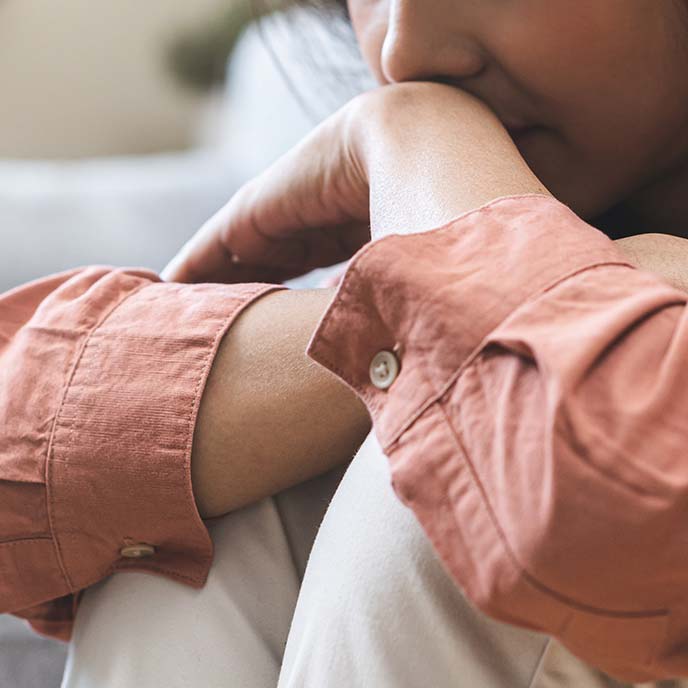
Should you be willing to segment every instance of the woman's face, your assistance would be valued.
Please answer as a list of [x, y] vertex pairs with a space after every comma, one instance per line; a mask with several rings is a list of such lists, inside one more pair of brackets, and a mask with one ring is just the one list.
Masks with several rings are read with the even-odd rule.
[[505, 124], [530, 167], [556, 196], [573, 207], [582, 217], [592, 217], [620, 203], [639, 198], [666, 176], [678, 174], [677, 166], [688, 163], [688, 20], [682, 0], [348, 0], [349, 14], [365, 60], [380, 84], [417, 80], [448, 82], [474, 95], [491, 107]]

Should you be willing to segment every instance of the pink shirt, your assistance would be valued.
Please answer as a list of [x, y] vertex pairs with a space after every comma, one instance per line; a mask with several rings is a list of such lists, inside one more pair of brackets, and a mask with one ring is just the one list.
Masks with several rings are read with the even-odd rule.
[[[553, 198], [531, 195], [499, 199], [423, 235], [391, 235], [366, 245], [355, 257], [309, 344], [308, 354], [346, 381], [367, 402], [378, 438], [389, 458], [395, 493], [413, 510], [452, 577], [477, 607], [497, 619], [552, 634], [582, 659], [623, 680], [637, 682], [688, 675], [688, 537], [681, 528], [688, 510], [688, 296], [653, 274], [633, 268], [613, 242]], [[0, 611], [24, 616], [38, 632], [68, 640], [80, 591], [115, 571], [136, 570], [168, 576], [198, 588], [204, 584], [212, 558], [211, 542], [193, 501], [189, 467], [192, 434], [200, 397], [220, 339], [242, 308], [276, 285], [185, 285], [161, 283], [153, 273], [97, 267], [55, 275], [0, 296]], [[380, 350], [394, 351], [402, 368], [391, 386], [383, 390], [371, 384], [369, 362]], [[145, 558], [129, 558], [133, 545], [144, 545]]]

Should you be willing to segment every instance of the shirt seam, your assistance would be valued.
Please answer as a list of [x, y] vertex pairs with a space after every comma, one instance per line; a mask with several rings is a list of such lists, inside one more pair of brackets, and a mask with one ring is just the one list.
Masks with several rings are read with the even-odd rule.
[[416, 231], [409, 233], [402, 233], [396, 232], [386, 233], [368, 244], [364, 251], [371, 250], [367, 247], [372, 247], [388, 239], [395, 237], [415, 237], [435, 234], [447, 229], [449, 226], [476, 214], [481, 214], [491, 210], [493, 206], [498, 205], [505, 201], [514, 200], [539, 199], [562, 206], [579, 221], [585, 222], [568, 206], [557, 199], [553, 195], [534, 192], [532, 193], [508, 195], [495, 198], [478, 207], [467, 210], [457, 215], [451, 219], [437, 227], [428, 230]]
[[40, 536], [36, 536], [26, 537], [21, 537], [8, 540], [0, 540], [0, 548], [10, 547], [15, 546], [19, 546], [25, 544], [29, 544], [33, 542], [42, 542], [53, 539], [51, 535], [46, 535]]
[[[207, 379], [212, 362], [222, 339], [236, 318], [244, 309], [258, 298], [272, 291], [287, 288], [282, 285], [261, 284], [242, 293], [240, 301], [219, 324], [201, 365], [192, 395], [192, 401], [185, 422], [185, 431], [186, 439], [184, 449], [185, 461], [190, 455], [193, 438], [194, 420], [198, 412], [203, 384]], [[52, 453], [57, 424], [76, 373], [79, 368], [85, 352], [94, 335], [121, 306], [140, 291], [159, 282], [145, 282], [127, 294], [108, 311], [89, 332], [84, 341], [64, 391], [61, 403], [53, 424], [49, 449], [49, 457]], [[49, 503], [48, 510], [53, 541], [58, 555], [58, 562], [70, 590], [75, 591], [75, 586], [66, 570], [66, 564], [59, 541], [56, 535], [56, 525], [53, 512], [55, 503], [50, 481], [46, 480]], [[198, 583], [203, 581], [203, 576], [188, 576], [168, 568], [157, 566], [145, 566], [140, 570], [155, 571], [183, 581]], [[65, 450], [68, 456], [73, 443], [73, 434], [76, 417], [72, 421], [68, 438], [65, 444]], [[212, 554], [194, 560], [205, 567], [212, 558]], [[127, 569], [118, 569], [115, 561], [109, 565], [106, 575]], [[192, 507], [195, 511], [198, 522], [202, 524], [202, 519], [191, 493]], [[102, 574], [93, 579], [93, 584], [102, 578]], [[212, 549], [212, 542], [208, 535], [208, 540]]]
[[[388, 451], [419, 417], [451, 388], [455, 382], [472, 363], [482, 350], [488, 337], [511, 315], [524, 306], [540, 297], [558, 285], [582, 273], [595, 268], [610, 266], [626, 267], [633, 270], [637, 268], [625, 261], [600, 261], [575, 268], [545, 285], [528, 296], [512, 310], [507, 313], [481, 340], [441, 387], [418, 405], [415, 411], [407, 418], [384, 444], [383, 449]], [[371, 394], [365, 386], [354, 386], [350, 381], [350, 373], [333, 361], [330, 353], [325, 353], [317, 340], [318, 334], [327, 328], [339, 309], [338, 306], [345, 307], [349, 303], [351, 294], [349, 283], [355, 276], [364, 279], [357, 262], [351, 264], [339, 289], [320, 321], [306, 350], [312, 351], [319, 362], [341, 378], [376, 411], [380, 405], [375, 396]]]
[[[93, 335], [112, 315], [117, 309], [136, 293], [155, 282], [143, 282], [126, 294], [107, 311], [101, 317], [84, 338], [64, 387], [60, 402], [53, 420], [47, 452], [46, 467], [46, 505], [50, 531], [58, 564], [69, 589], [73, 592], [74, 586], [68, 573], [56, 531], [54, 511], [54, 497], [52, 488], [51, 473], [52, 456], [54, 449], [56, 432], [58, 420], [63, 410], [67, 396], [87, 346]], [[70, 429], [70, 439], [73, 428], [74, 420]]]
[[484, 348], [487, 340], [492, 333], [498, 328], [513, 314], [533, 301], [539, 298], [560, 284], [584, 272], [601, 267], [614, 266], [627, 267], [631, 269], [637, 269], [629, 263], [616, 261], [605, 261], [577, 268], [536, 291], [528, 296], [512, 310], [503, 317], [480, 341], [454, 372], [450, 374], [447, 380], [439, 390], [423, 402], [419, 406], [399, 428], [386, 443], [385, 449], [390, 449], [418, 418], [434, 403], [448, 392], [458, 379], [475, 360]]
[[[118, 573], [149, 573], [153, 572], [182, 581], [193, 584], [202, 584], [203, 578], [184, 574], [179, 572], [175, 569], [156, 565], [145, 565], [141, 564], [134, 566], [118, 567], [114, 562], [108, 568], [105, 574], [99, 574], [90, 578], [84, 585], [84, 589], [99, 582], [103, 577]], [[204, 566], [212, 561], [212, 557], [208, 557], [196, 558], [195, 560]]]
[[[569, 608], [594, 615], [609, 618], [634, 619], [642, 619], [666, 617], [669, 613], [668, 608], [660, 608], [636, 611], [625, 610], [611, 610], [580, 602], [566, 595], [555, 590], [530, 573], [519, 561], [509, 543], [489, 500], [485, 489], [472, 461], [461, 440], [459, 433], [452, 423], [449, 415], [443, 404], [438, 402], [437, 404], [444, 419], [444, 424], [448, 427], [455, 444], [469, 469], [471, 481], [478, 491], [480, 500], [487, 512], [490, 521], [510, 561], [526, 582], [537, 590]], [[448, 512], [458, 530], [459, 526], [453, 512], [450, 508]], [[433, 465], [433, 469], [437, 480], [442, 484], [437, 472], [437, 466]]]

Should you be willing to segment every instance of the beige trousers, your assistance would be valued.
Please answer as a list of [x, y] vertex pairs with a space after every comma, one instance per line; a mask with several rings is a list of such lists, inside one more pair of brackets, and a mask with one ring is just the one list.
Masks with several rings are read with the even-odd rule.
[[[470, 606], [444, 570], [411, 512], [397, 500], [390, 485], [387, 461], [373, 435], [369, 436], [346, 471], [338, 470], [219, 519], [210, 528], [217, 552], [207, 585], [196, 591], [165, 578], [135, 573], [118, 574], [89, 590], [81, 603], [62, 688], [487, 688], [595, 688], [624, 686], [584, 664], [547, 636], [496, 622]], [[688, 681], [669, 681], [655, 686], [688, 686]]]

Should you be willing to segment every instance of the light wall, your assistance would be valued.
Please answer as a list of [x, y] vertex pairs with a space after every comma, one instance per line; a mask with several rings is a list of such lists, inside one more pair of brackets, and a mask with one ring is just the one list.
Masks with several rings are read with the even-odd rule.
[[229, 0], [0, 0], [0, 157], [72, 157], [96, 155], [143, 153], [184, 147], [193, 143], [197, 122], [207, 104], [204, 99], [178, 85], [166, 64], [166, 51], [170, 41], [180, 33], [202, 24]]

